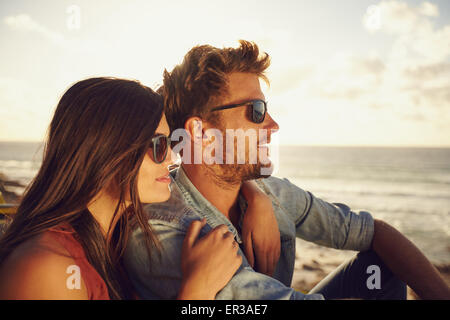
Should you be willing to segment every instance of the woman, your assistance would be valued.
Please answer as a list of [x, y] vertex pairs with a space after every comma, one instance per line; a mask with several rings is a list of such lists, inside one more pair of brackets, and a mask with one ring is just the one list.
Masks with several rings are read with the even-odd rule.
[[[92, 78], [75, 83], [62, 97], [51, 122], [44, 151], [43, 163], [37, 175], [25, 192], [15, 218], [0, 241], [0, 299], [131, 299], [136, 298], [122, 264], [122, 258], [130, 230], [130, 223], [137, 223], [147, 236], [147, 250], [158, 250], [158, 241], [153, 234], [143, 212], [142, 203], [161, 202], [167, 200], [170, 195], [168, 170], [170, 149], [168, 136], [169, 129], [164, 116], [161, 97], [152, 90], [135, 81], [110, 78]], [[196, 221], [191, 226], [186, 236], [182, 254], [183, 284], [178, 296], [183, 299], [212, 299], [226, 284], [241, 264], [241, 258], [237, 253], [238, 247], [225, 226], [220, 226], [201, 239], [196, 239], [205, 221]]]

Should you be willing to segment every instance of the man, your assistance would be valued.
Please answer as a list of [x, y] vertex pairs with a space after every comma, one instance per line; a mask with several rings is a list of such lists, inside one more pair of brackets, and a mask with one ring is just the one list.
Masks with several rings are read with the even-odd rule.
[[[195, 47], [187, 53], [182, 63], [169, 72], [164, 72], [164, 84], [161, 91], [165, 98], [166, 115], [171, 131], [184, 127], [187, 143], [182, 150], [183, 161], [179, 169], [171, 171], [173, 180], [171, 198], [165, 203], [148, 205], [146, 209], [151, 226], [161, 242], [162, 250], [150, 258], [146, 255], [142, 231], [136, 230], [133, 234], [126, 252], [126, 265], [132, 280], [140, 296], [145, 299], [170, 299], [175, 297], [181, 282], [180, 260], [182, 241], [190, 221], [206, 218], [207, 226], [201, 231], [205, 233], [220, 224], [226, 224], [240, 245], [243, 263], [232, 279], [217, 295], [215, 299], [329, 299], [352, 298], [375, 299], [406, 299], [406, 282], [424, 299], [450, 298], [449, 290], [439, 273], [417, 248], [394, 228], [379, 220], [374, 220], [367, 211], [354, 212], [346, 205], [339, 203], [328, 203], [294, 185], [287, 180], [270, 176], [271, 163], [261, 155], [251, 163], [249, 153], [256, 148], [260, 155], [264, 153], [273, 133], [278, 130], [278, 125], [268, 113], [264, 95], [261, 90], [259, 80], [267, 80], [264, 73], [270, 63], [268, 54], [260, 55], [257, 45], [246, 41], [240, 41], [240, 47], [219, 49], [208, 45]], [[247, 203], [240, 193], [241, 182], [253, 179], [269, 199], [277, 221], [281, 240], [281, 252], [272, 275], [256, 272], [244, 253], [240, 230]], [[322, 245], [339, 249], [361, 251], [351, 261], [342, 265], [307, 294], [296, 291], [290, 287], [294, 268], [296, 237]], [[195, 146], [207, 147], [221, 135], [211, 136], [207, 133], [217, 129], [225, 136], [227, 130], [235, 132], [239, 129], [256, 133], [256, 146], [247, 141], [244, 149], [245, 161], [238, 162], [235, 154], [230, 157], [233, 163], [222, 161], [237, 147], [221, 144], [207, 155], [192, 162]], [[379, 283], [368, 286], [369, 268], [374, 268], [380, 275]], [[237, 141], [235, 136], [229, 142]]]

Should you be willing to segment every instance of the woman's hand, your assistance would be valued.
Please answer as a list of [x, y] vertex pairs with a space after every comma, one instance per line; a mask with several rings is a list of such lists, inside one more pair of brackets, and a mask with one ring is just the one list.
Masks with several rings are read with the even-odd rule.
[[279, 258], [281, 249], [280, 236], [278, 225], [274, 213], [271, 200], [263, 191], [258, 188], [255, 181], [247, 181], [242, 184], [241, 190], [248, 203], [248, 207], [244, 215], [242, 229], [242, 236], [244, 244], [244, 251], [250, 264], [256, 271], [272, 276]]
[[202, 221], [193, 221], [189, 228], [183, 243], [182, 254], [182, 268], [183, 278], [181, 287], [178, 298], [189, 300], [199, 300], [214, 299], [216, 295], [229, 281], [238, 269], [242, 262], [242, 258], [238, 253], [239, 246], [234, 240], [233, 235], [224, 224], [215, 228], [202, 238], [198, 239], [201, 230], [206, 224], [205, 218]]

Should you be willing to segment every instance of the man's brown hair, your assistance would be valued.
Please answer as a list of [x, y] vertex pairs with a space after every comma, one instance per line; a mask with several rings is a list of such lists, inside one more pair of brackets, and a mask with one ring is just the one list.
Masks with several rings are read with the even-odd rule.
[[164, 97], [165, 112], [169, 126], [172, 131], [178, 128], [183, 128], [187, 119], [193, 116], [197, 116], [210, 121], [215, 120], [208, 113], [208, 106], [218, 98], [226, 94], [228, 90], [227, 76], [232, 73], [237, 72], [254, 73], [269, 83], [264, 71], [270, 66], [270, 56], [266, 53], [260, 54], [258, 46], [252, 42], [241, 40], [239, 48], [225, 48], [221, 49], [208, 45], [195, 46], [185, 56], [182, 63], [178, 65], [170, 72], [164, 70], [163, 86], [158, 90]]

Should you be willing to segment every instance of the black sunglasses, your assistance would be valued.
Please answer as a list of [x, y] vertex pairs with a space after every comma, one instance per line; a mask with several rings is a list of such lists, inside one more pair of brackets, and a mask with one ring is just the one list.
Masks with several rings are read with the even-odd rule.
[[211, 110], [212, 111], [216, 111], [220, 110], [229, 109], [242, 106], [251, 106], [252, 108], [252, 112], [251, 121], [255, 123], [261, 123], [264, 121], [267, 110], [267, 102], [259, 99], [255, 99], [257, 100], [252, 100], [242, 103], [222, 106], [216, 107]]
[[165, 159], [166, 159], [169, 147], [171, 143], [171, 139], [165, 135], [163, 134], [156, 134], [151, 140], [152, 144], [151, 145], [152, 151], [153, 149], [152, 155], [153, 161], [158, 164], [162, 163]]

